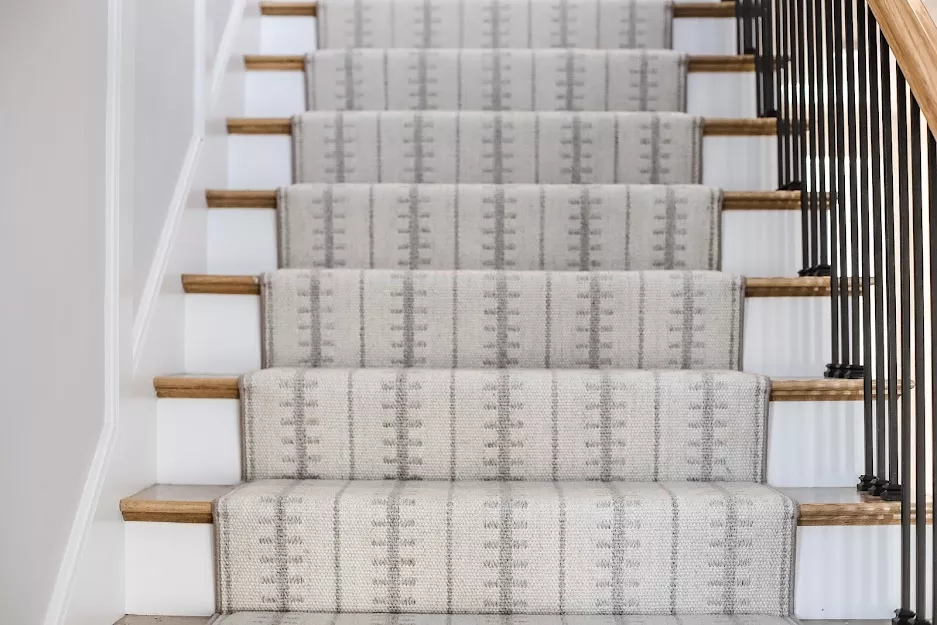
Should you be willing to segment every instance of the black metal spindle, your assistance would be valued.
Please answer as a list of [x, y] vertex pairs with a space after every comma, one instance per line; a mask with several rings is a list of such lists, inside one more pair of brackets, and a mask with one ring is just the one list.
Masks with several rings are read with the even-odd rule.
[[[928, 159], [928, 195], [930, 244], [929, 248], [930, 276], [930, 328], [937, 328], [937, 183], [937, 142], [933, 133], [928, 131], [926, 135]], [[937, 489], [937, 463], [932, 455], [937, 452], [937, 339], [933, 334], [930, 342], [931, 354], [931, 453], [932, 466], [931, 483], [932, 488]], [[933, 604], [931, 623], [937, 622], [937, 540], [932, 540], [932, 582], [931, 597]]]
[[[842, 363], [841, 377], [855, 379], [863, 377], [861, 358], [860, 262], [861, 258], [859, 236], [860, 211], [857, 197], [859, 193], [857, 172], [864, 164], [864, 160], [860, 162], [858, 158], [858, 112], [854, 102], [865, 95], [857, 86], [857, 63], [854, 25], [856, 0], [844, 0], [845, 11], [844, 22], [845, 28], [843, 53], [845, 62], [844, 95], [840, 110], [845, 112], [846, 123], [845, 132], [848, 148], [843, 155], [848, 157], [848, 163], [842, 170], [848, 168], [848, 195], [844, 192], [843, 197], [848, 198], [843, 215], [848, 218], [850, 245], [848, 250], [844, 241], [842, 247], [844, 258], [847, 254], [851, 260], [850, 270], [851, 278], [848, 282], [845, 277], [846, 265], [843, 265], [843, 285], [841, 295], [844, 306], [843, 340], [849, 342], [851, 358], [845, 357]], [[846, 309], [850, 314], [848, 321], [845, 314]], [[866, 195], [863, 187], [861, 194]]]
[[[806, 38], [804, 48], [806, 60], [806, 83], [801, 85], [801, 101], [798, 105], [804, 114], [801, 118], [804, 127], [802, 130], [808, 147], [804, 155], [805, 184], [802, 193], [802, 215], [807, 215], [804, 231], [809, 240], [805, 239], [804, 248], [809, 247], [809, 262], [805, 263], [800, 273], [804, 275], [820, 275], [826, 256], [826, 236], [820, 232], [825, 232], [826, 219], [824, 214], [826, 209], [825, 184], [821, 183], [820, 167], [823, 161], [821, 151], [824, 138], [822, 116], [818, 115], [818, 108], [820, 73], [818, 64], [820, 43], [819, 30], [819, 0], [804, 0], [805, 8], [805, 24]], [[808, 136], [806, 130], [808, 121], [811, 131]], [[809, 91], [809, 101], [805, 95], [805, 91]]]
[[901, 481], [898, 464], [898, 369], [897, 298], [894, 220], [894, 156], [892, 118], [893, 114], [892, 97], [891, 55], [884, 34], [880, 32], [880, 60], [882, 93], [883, 185], [885, 240], [885, 269], [886, 315], [888, 363], [887, 387], [888, 409], [888, 478], [880, 494], [886, 500], [895, 501], [901, 499]]
[[903, 179], [897, 188], [898, 192], [900, 301], [900, 390], [901, 394], [900, 427], [900, 456], [902, 492], [901, 501], [901, 609], [910, 611], [911, 597], [911, 538], [910, 534], [911, 472], [911, 410], [910, 373], [912, 364], [911, 343], [912, 332], [911, 307], [911, 271], [909, 201], [908, 185], [914, 181], [906, 178], [908, 171], [908, 104], [906, 94], [907, 87], [904, 75], [900, 67], [896, 67], [897, 149], [898, 170]]
[[760, 0], [759, 5], [760, 44], [758, 53], [761, 66], [761, 97], [762, 101], [761, 116], [766, 117], [773, 117], [777, 115], [777, 109], [774, 96], [774, 55], [772, 20], [772, 0]]
[[777, 95], [776, 111], [777, 127], [777, 143], [778, 181], [781, 188], [785, 188], [791, 177], [790, 139], [792, 126], [791, 122], [790, 93], [791, 79], [789, 65], [789, 45], [793, 43], [789, 37], [789, 3], [779, 0], [776, 4], [776, 11], [773, 17], [774, 36], [776, 44], [774, 49], [773, 62], [773, 68], [769, 67], [763, 69], [773, 78], [775, 91]]
[[[911, 167], [909, 173], [909, 182], [911, 189], [911, 205], [912, 233], [909, 239], [903, 239], [903, 246], [913, 246], [913, 262], [914, 340], [913, 344], [914, 379], [922, 382], [914, 386], [914, 426], [915, 500], [916, 515], [915, 532], [916, 551], [915, 564], [916, 598], [917, 614], [926, 615], [926, 498], [925, 427], [925, 383], [924, 344], [925, 340], [924, 313], [924, 263], [922, 237], [923, 231], [923, 190], [920, 117], [921, 113], [918, 103], [912, 94], [910, 101], [910, 147]], [[911, 432], [909, 428], [902, 434], [910, 439]], [[910, 466], [912, 460], [909, 455], [904, 462]], [[903, 385], [904, 392], [910, 394], [910, 387]], [[912, 350], [910, 342], [906, 349]]]
[[842, 49], [841, 22], [837, 17], [841, 9], [840, 0], [826, 0], [825, 19], [827, 82], [825, 92], [827, 120], [829, 126], [828, 139], [828, 165], [830, 188], [830, 226], [829, 231], [830, 247], [831, 327], [831, 362], [826, 371], [826, 377], [837, 377], [840, 363], [844, 362], [843, 353], [849, 347], [840, 343], [840, 316], [839, 279], [842, 269], [842, 260], [839, 247], [841, 243], [839, 223], [842, 219], [842, 201], [841, 197], [842, 185], [839, 176], [839, 160], [843, 152], [842, 139], [842, 120], [838, 112], [842, 91], [842, 78], [840, 68], [839, 53]]
[[874, 414], [873, 410], [872, 353], [872, 296], [870, 251], [871, 244], [869, 195], [871, 191], [869, 181], [869, 127], [867, 94], [869, 89], [869, 58], [867, 48], [867, 16], [863, 0], [859, 0], [856, 7], [856, 46], [858, 114], [858, 161], [854, 161], [859, 172], [859, 183], [854, 195], [858, 200], [859, 218], [856, 222], [861, 233], [862, 281], [862, 348], [863, 382], [864, 474], [860, 477], [859, 490], [867, 491], [875, 477]]
[[[875, 333], [875, 364], [874, 369], [876, 377], [875, 409], [876, 474], [869, 484], [869, 494], [881, 495], [887, 480], [886, 423], [885, 354], [885, 332], [881, 329], [885, 322], [884, 292], [887, 287], [883, 280], [884, 271], [883, 267], [882, 184], [882, 140], [883, 124], [880, 116], [879, 57], [879, 32], [877, 23], [871, 9], [867, 8], [868, 27], [866, 33], [868, 48], [870, 121], [871, 160], [872, 186], [867, 192], [871, 195], [872, 246], [874, 259], [874, 275], [877, 281], [874, 291], [865, 296], [869, 299], [874, 293], [874, 317], [877, 327]], [[887, 51], [883, 49], [881, 53], [887, 56]]]

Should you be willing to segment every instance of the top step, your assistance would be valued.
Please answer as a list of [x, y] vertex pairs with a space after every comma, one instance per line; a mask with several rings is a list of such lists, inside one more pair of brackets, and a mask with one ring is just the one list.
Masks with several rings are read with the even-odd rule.
[[456, 0], [368, 0], [324, 0], [317, 5], [319, 48], [537, 48], [668, 49], [672, 43], [672, 3], [662, 0], [504, 0], [482, 4]]

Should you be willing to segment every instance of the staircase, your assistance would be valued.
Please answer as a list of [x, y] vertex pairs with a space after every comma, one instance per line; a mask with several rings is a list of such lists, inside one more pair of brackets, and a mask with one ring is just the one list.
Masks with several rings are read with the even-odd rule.
[[[247, 117], [229, 118], [229, 189], [208, 190], [208, 274], [186, 274], [186, 374], [157, 377], [160, 483], [121, 501], [127, 540], [127, 606], [131, 614], [215, 616], [216, 625], [302, 625], [377, 622], [528, 623], [777, 624], [799, 618], [886, 618], [895, 604], [889, 573], [900, 504], [865, 498], [854, 490], [861, 467], [862, 380], [826, 379], [829, 279], [795, 276], [800, 259], [799, 194], [776, 190], [773, 118], [755, 118], [753, 58], [735, 55], [733, 3], [670, 4], [659, 0], [505, 0], [482, 4], [453, 0], [324, 0], [261, 4], [260, 50], [244, 58]], [[884, 591], [855, 596], [854, 588], [878, 584]], [[127, 616], [126, 625], [160, 622]]]

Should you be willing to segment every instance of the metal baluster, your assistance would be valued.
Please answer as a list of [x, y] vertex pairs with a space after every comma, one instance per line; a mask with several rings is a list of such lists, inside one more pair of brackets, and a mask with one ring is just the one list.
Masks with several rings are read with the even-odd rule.
[[[777, 97], [776, 109], [777, 131], [778, 182], [781, 189], [788, 188], [793, 177], [791, 152], [792, 144], [791, 91], [793, 83], [791, 79], [790, 58], [793, 41], [789, 39], [790, 29], [790, 15], [789, 4], [783, 0], [776, 0], [776, 11], [773, 21], [776, 42], [773, 72]], [[767, 71], [771, 71], [771, 67], [766, 67]]]
[[[930, 328], [937, 328], [937, 278], [937, 143], [933, 134], [927, 131], [928, 170], [928, 192], [930, 243], [929, 249], [930, 273]], [[931, 388], [932, 392], [931, 403], [931, 451], [932, 469], [931, 482], [932, 488], [937, 489], [937, 462], [933, 456], [937, 449], [937, 392], [937, 337], [931, 336]], [[937, 540], [932, 540], [932, 593], [931, 598], [934, 605], [931, 622], [937, 622]]]
[[[806, 56], [807, 79], [806, 84], [801, 84], [801, 119], [804, 127], [802, 131], [808, 146], [804, 154], [804, 169], [806, 178], [802, 195], [802, 215], [808, 215], [804, 224], [804, 247], [809, 247], [809, 262], [804, 264], [801, 275], [819, 275], [826, 258], [825, 215], [820, 214], [826, 212], [825, 183], [821, 185], [821, 177], [819, 171], [822, 162], [821, 149], [824, 140], [822, 118], [818, 114], [818, 106], [820, 75], [818, 64], [819, 36], [819, 0], [803, 0], [805, 4], [805, 35], [803, 52], [798, 62], [803, 63]], [[807, 100], [804, 92], [810, 90], [809, 106], [805, 104]], [[810, 132], [807, 136], [808, 122], [810, 126]]]
[[840, 65], [839, 57], [842, 47], [842, 38], [838, 33], [842, 24], [836, 17], [841, 0], [826, 0], [825, 24], [826, 42], [825, 48], [827, 71], [826, 108], [829, 127], [828, 140], [828, 164], [830, 188], [830, 226], [829, 230], [830, 246], [831, 330], [831, 362], [826, 371], [826, 377], [837, 377], [840, 363], [846, 359], [841, 356], [848, 346], [840, 343], [839, 277], [841, 270], [840, 241], [839, 237], [841, 216], [841, 194], [842, 186], [838, 174], [839, 168], [838, 164], [842, 154], [842, 119], [837, 113], [842, 91], [841, 72], [836, 68]]
[[[845, 70], [843, 99], [840, 110], [845, 109], [846, 117], [845, 137], [848, 141], [848, 202], [844, 207], [843, 216], [848, 218], [850, 229], [850, 246], [848, 250], [843, 240], [842, 253], [845, 260], [847, 252], [851, 258], [851, 280], [847, 282], [845, 274], [846, 267], [843, 263], [843, 287], [841, 291], [843, 306], [843, 340], [851, 342], [850, 351], [852, 358], [843, 357], [841, 374], [843, 378], [858, 379], [863, 377], [863, 368], [861, 362], [860, 278], [860, 256], [859, 227], [860, 217], [857, 197], [859, 193], [857, 171], [860, 167], [858, 159], [857, 109], [854, 105], [855, 98], [865, 98], [865, 91], [857, 88], [857, 63], [854, 26], [855, 0], [844, 0], [845, 10], [845, 44], [844, 48]], [[852, 314], [847, 320], [846, 310]], [[865, 196], [865, 187], [860, 195]], [[845, 174], [841, 168], [840, 175]]]

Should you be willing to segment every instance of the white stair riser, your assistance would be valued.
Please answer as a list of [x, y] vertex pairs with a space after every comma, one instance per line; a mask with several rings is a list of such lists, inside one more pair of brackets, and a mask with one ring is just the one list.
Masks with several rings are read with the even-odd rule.
[[[829, 313], [829, 299], [824, 297], [798, 297], [794, 298], [748, 298], [745, 313], [743, 365], [746, 371], [778, 377], [808, 377], [821, 375], [829, 361], [830, 340]], [[186, 372], [195, 374], [238, 374], [260, 369], [260, 297], [244, 295], [211, 295], [191, 294], [186, 296]]]
[[[673, 35], [674, 48], [679, 51], [694, 54], [731, 55], [736, 53], [736, 21], [730, 18], [678, 18], [674, 20]], [[305, 54], [316, 49], [315, 17], [296, 17], [266, 16], [261, 18], [259, 54], [280, 55]]]
[[[768, 458], [768, 484], [779, 487], [853, 487], [862, 471], [862, 402], [772, 402], [769, 415]], [[157, 482], [172, 484], [231, 484], [241, 481], [239, 401], [231, 399], [159, 399], [158, 404]], [[798, 454], [789, 453], [793, 449], [798, 449]]]
[[[723, 215], [722, 267], [725, 271], [751, 276], [794, 276], [801, 267], [800, 211], [779, 210], [775, 211], [726, 211]], [[256, 274], [277, 269], [276, 219], [274, 210], [214, 209], [208, 213], [207, 240], [207, 272], [214, 274]]]
[[[687, 96], [688, 113], [717, 118], [750, 118], [756, 116], [756, 88], [754, 72], [693, 72], [688, 75]], [[306, 111], [305, 79], [302, 71], [248, 71], [245, 80], [245, 115], [249, 117], [286, 117]]]
[[[734, 191], [771, 191], [777, 189], [777, 142], [774, 137], [754, 136], [706, 136], [703, 141], [703, 184]], [[231, 135], [229, 139], [229, 160], [228, 189], [270, 189], [291, 184], [291, 138], [284, 135]]]
[[[889, 619], [900, 600], [899, 578], [900, 528], [895, 526], [831, 527], [800, 527], [797, 531], [794, 614], [803, 619]], [[133, 614], [178, 615], [211, 615], [214, 611], [215, 570], [212, 558], [213, 542], [211, 525], [130, 522], [126, 524], [127, 612]]]

